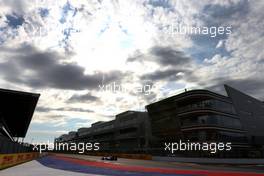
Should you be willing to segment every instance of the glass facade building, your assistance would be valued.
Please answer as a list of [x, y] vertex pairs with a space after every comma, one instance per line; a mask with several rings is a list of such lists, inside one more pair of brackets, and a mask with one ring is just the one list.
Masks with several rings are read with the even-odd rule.
[[[232, 143], [232, 151], [228, 152], [218, 152], [213, 155], [215, 157], [248, 157], [249, 153], [255, 153], [259, 156], [263, 155], [263, 144], [260, 142], [264, 135], [264, 131], [260, 132], [255, 143], [252, 143], [252, 136], [247, 128], [248, 124], [244, 122], [243, 118], [239, 112], [244, 109], [234, 104], [234, 97], [221, 95], [207, 90], [191, 90], [162, 100], [148, 105], [146, 107], [150, 120], [152, 135], [152, 139], [150, 144], [153, 154], [160, 155], [168, 155], [168, 152], [164, 152], [164, 143], [181, 141], [200, 142], [212, 143], [215, 142]], [[181, 151], [175, 154], [181, 156], [183, 156], [212, 156], [212, 154], [208, 152], [199, 151], [191, 151], [185, 152]], [[245, 99], [238, 95], [235, 101], [248, 102], [248, 97]], [[230, 95], [230, 90], [238, 92], [238, 94], [244, 94], [230, 87], [226, 86], [226, 90]], [[250, 113], [257, 113], [252, 108]], [[261, 117], [263, 121], [264, 116]]]
[[81, 128], [76, 132], [71, 132], [57, 138], [55, 142], [100, 142], [102, 152], [139, 153], [146, 153], [161, 156], [169, 156], [170, 154], [164, 150], [164, 143], [181, 141], [185, 142], [214, 143], [232, 143], [232, 151], [227, 151], [217, 152], [213, 154], [207, 151], [185, 151], [176, 152], [175, 155], [183, 156], [198, 157], [259, 157], [264, 156], [264, 104], [260, 101], [228, 86], [225, 86], [228, 96], [221, 95], [207, 90], [191, 90], [162, 100], [148, 105], [146, 107], [147, 112], [127, 111], [117, 115], [114, 120], [106, 122], [97, 122], [93, 124], [88, 128]]

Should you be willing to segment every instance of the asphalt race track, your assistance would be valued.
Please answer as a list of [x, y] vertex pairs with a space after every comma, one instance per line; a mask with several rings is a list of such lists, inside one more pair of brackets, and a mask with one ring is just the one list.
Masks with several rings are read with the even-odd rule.
[[122, 159], [118, 159], [118, 161], [101, 161], [99, 157], [95, 157], [83, 155], [51, 155], [45, 157], [10, 168], [0, 171], [0, 176], [63, 176], [67, 175], [76, 176], [90, 175], [93, 176], [97, 175], [122, 176], [190, 176], [236, 176], [259, 176], [264, 175], [262, 168], [254, 167], [239, 167], [217, 166], [213, 166], [193, 164], [175, 163], [164, 162], [150, 161], [138, 160]]

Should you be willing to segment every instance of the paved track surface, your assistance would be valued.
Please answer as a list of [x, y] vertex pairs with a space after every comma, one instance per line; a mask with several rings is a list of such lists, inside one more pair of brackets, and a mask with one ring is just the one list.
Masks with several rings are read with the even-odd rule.
[[187, 163], [173, 162], [154, 161], [148, 160], [142, 160], [130, 159], [118, 158], [118, 161], [102, 161], [101, 158], [103, 157], [96, 156], [82, 155], [62, 154], [56, 154], [56, 156], [58, 156], [74, 158], [91, 161], [95, 161], [107, 163], [129, 166], [141, 166], [148, 167], [169, 168], [177, 169], [196, 170], [210, 170], [215, 171], [213, 170], [228, 171], [249, 172], [264, 173], [264, 165], [227, 165], [221, 164], [223, 165], [217, 164], [219, 165], [213, 164], [214, 165], [206, 164]]
[[[55, 169], [48, 167], [45, 166], [39, 163], [39, 162], [35, 160], [33, 161], [32, 161], [19, 165], [0, 171], [0, 176], [87, 176], [87, 173], [71, 172], [63, 170]], [[96, 175], [89, 174], [89, 176], [99, 176], [98, 174]]]
[[252, 166], [243, 167], [239, 166], [216, 166], [193, 164], [189, 164], [170, 162], [147, 161], [141, 160], [122, 159], [118, 159], [118, 161], [101, 161], [101, 157], [88, 156], [84, 155], [58, 155], [47, 156], [37, 160], [26, 163], [7, 169], [0, 171], [0, 176], [69, 176], [78, 176], [89, 175], [93, 176], [97, 175], [100, 176], [104, 175], [117, 176], [186, 176], [247, 176], [264, 176], [264, 168], [262, 171], [262, 167]]

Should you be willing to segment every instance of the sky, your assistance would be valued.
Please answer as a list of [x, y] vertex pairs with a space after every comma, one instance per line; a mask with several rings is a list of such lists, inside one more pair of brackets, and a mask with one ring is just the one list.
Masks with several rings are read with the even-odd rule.
[[[176, 94], [186, 89], [206, 88], [223, 94], [223, 84], [227, 84], [264, 101], [263, 77], [264, 59], [264, 0], [203, 0], [199, 1], [189, 0], [52, 0], [0, 0], [0, 87], [4, 88], [37, 93], [41, 94], [25, 140], [29, 142], [45, 142], [70, 131], [75, 131], [81, 127], [88, 127], [93, 123], [99, 121], [106, 121], [114, 119], [116, 114], [129, 110], [145, 111], [145, 105]], [[214, 35], [210, 32], [206, 33], [180, 32], [175, 31], [179, 26], [206, 29], [220, 28], [225, 30]]]

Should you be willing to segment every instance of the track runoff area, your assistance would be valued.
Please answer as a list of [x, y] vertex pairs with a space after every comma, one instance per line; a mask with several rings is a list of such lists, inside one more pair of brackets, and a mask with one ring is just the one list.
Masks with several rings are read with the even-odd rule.
[[116, 176], [168, 176], [166, 175], [175, 176], [264, 176], [263, 171], [256, 169], [252, 168], [242, 168], [234, 167], [230, 168], [223, 166], [213, 166], [193, 164], [182, 163], [164, 162], [142, 160], [122, 159], [122, 158], [115, 161], [102, 161], [101, 157], [97, 157], [84, 155], [68, 155], [58, 154], [56, 155], [51, 155], [47, 156], [28, 162], [9, 168], [0, 171], [0, 176], [64, 176], [68, 175], [75, 176], [81, 176], [88, 175], [93, 176], [97, 175], [99, 176], [103, 175]]

